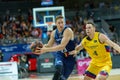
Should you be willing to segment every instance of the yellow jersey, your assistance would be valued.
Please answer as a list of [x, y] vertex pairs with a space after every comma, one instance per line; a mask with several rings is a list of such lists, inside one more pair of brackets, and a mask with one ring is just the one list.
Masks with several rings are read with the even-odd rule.
[[107, 44], [103, 43], [100, 43], [99, 39], [99, 35], [100, 33], [99, 32], [95, 32], [94, 38], [91, 40], [88, 39], [88, 36], [85, 37], [82, 41], [82, 45], [87, 52], [91, 58], [91, 63], [97, 66], [103, 66], [107, 64], [113, 65], [112, 64], [110, 52], [110, 48]]

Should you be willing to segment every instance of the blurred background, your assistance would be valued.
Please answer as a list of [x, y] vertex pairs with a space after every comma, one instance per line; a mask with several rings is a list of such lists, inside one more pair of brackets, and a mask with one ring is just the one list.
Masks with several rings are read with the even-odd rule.
[[[98, 31], [105, 34], [113, 41], [120, 45], [120, 0], [0, 0], [0, 60], [1, 62], [16, 61], [20, 67], [18, 68], [21, 69], [24, 65], [24, 69], [26, 66], [26, 70], [22, 73], [26, 72], [27, 73], [31, 72], [38, 73], [50, 73], [54, 72], [54, 58], [53, 53], [42, 55], [36, 55], [32, 54], [32, 52], [29, 48], [30, 43], [34, 41], [39, 40], [43, 42], [45, 45], [49, 39], [50, 34], [52, 30], [54, 30], [55, 24], [52, 29], [48, 30], [49, 25], [51, 25], [46, 22], [48, 25], [46, 26], [35, 26], [34, 21], [33, 8], [38, 8], [57, 7], [62, 6], [64, 7], [65, 25], [71, 28], [74, 32], [76, 41], [76, 45], [80, 43], [82, 38], [86, 35], [85, 32], [85, 27], [86, 21], [90, 20], [95, 22]], [[73, 74], [82, 74], [84, 69], [79, 67], [81, 66], [79, 65], [86, 66], [87, 66], [89, 62], [89, 58], [90, 59], [85, 50], [83, 50], [79, 52], [79, 53], [76, 57], [76, 65], [74, 69]], [[120, 63], [118, 62], [120, 58], [120, 56], [117, 51], [115, 51], [112, 47], [111, 49], [111, 55], [113, 63], [113, 69], [120, 68]], [[29, 76], [29, 74], [26, 75]]]

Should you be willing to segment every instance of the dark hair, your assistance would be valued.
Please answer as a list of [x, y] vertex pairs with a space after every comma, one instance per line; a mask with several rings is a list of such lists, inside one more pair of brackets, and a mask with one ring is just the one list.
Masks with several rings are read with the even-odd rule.
[[94, 26], [92, 27], [96, 27], [96, 24], [92, 21], [87, 21], [86, 25], [87, 24], [90, 24]]
[[57, 15], [59, 16], [56, 16], [55, 22], [59, 19], [63, 19], [63, 16], [61, 15]]

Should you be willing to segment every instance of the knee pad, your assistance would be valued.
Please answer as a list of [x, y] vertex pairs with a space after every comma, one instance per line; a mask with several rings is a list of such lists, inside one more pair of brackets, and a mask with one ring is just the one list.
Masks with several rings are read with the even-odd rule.
[[63, 66], [61, 65], [56, 65], [55, 68], [56, 69], [52, 80], [60, 80], [62, 71]]

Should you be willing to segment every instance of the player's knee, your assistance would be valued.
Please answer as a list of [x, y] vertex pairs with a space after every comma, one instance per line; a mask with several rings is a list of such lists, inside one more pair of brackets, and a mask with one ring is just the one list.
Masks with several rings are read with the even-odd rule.
[[107, 80], [107, 76], [101, 75], [98, 77], [98, 80]]
[[108, 76], [108, 73], [105, 71], [101, 71], [100, 74], [101, 75], [97, 78], [100, 80], [106, 80]]
[[92, 78], [85, 75], [84, 78], [84, 80], [92, 80]]

